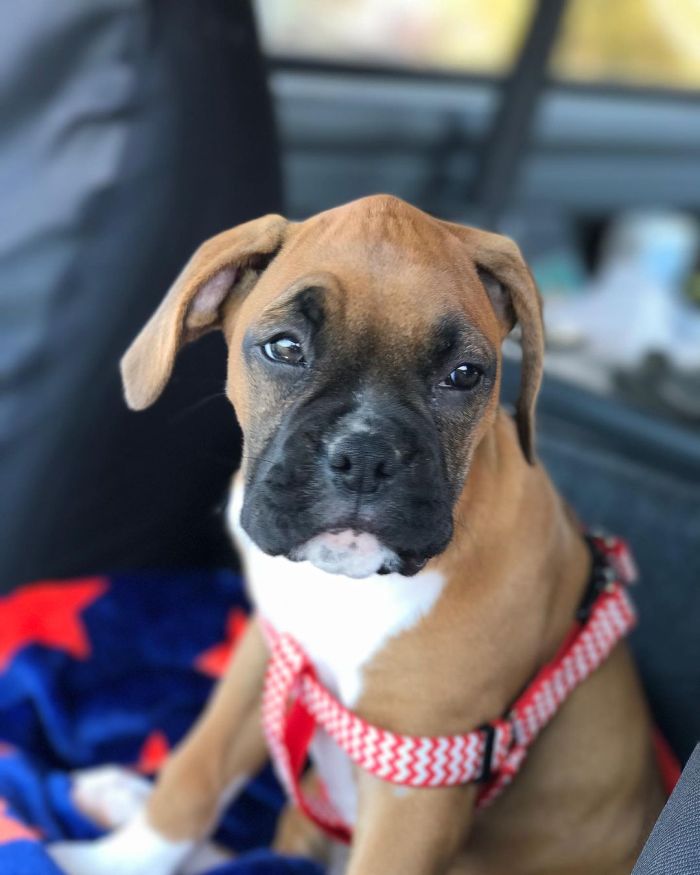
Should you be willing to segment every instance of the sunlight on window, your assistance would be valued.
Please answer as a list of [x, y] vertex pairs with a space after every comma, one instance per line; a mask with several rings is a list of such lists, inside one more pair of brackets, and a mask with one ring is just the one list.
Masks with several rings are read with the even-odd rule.
[[[497, 76], [506, 74], [512, 66], [532, 18], [534, 2], [526, 0], [399, 0], [256, 0], [264, 44], [271, 55], [350, 63]], [[683, 88], [700, 86], [700, 0], [570, 0], [564, 15], [550, 67], [555, 78], [586, 83]]]
[[559, 78], [591, 82], [670, 87], [700, 87], [700, 0], [603, 0], [570, 0], [552, 62], [553, 73]]
[[427, 69], [437, 69], [486, 74], [502, 74], [509, 69], [519, 49], [533, 9], [531, 0], [422, 0], [270, 0], [258, 0], [257, 9], [266, 48], [271, 54], [358, 63], [369, 63]]

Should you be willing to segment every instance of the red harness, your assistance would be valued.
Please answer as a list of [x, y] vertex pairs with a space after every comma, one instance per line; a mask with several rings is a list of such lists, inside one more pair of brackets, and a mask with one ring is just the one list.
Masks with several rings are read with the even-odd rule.
[[554, 660], [542, 667], [505, 716], [465, 734], [449, 736], [410, 736], [397, 734], [371, 725], [345, 707], [320, 683], [306, 653], [290, 635], [277, 633], [268, 623], [264, 625], [271, 652], [263, 694], [263, 726], [276, 771], [291, 799], [317, 824], [336, 839], [348, 842], [351, 837], [351, 829], [342, 821], [327, 798], [310, 798], [301, 791], [300, 780], [311, 740], [317, 728], [325, 730], [357, 766], [388, 782], [411, 787], [440, 787], [475, 782], [481, 783], [477, 807], [488, 805], [516, 776], [532, 743], [576, 687], [599, 667], [616, 645], [634, 627], [636, 616], [625, 586], [636, 578], [633, 561], [622, 539], [588, 537], [594, 559], [592, 576], [574, 625]]

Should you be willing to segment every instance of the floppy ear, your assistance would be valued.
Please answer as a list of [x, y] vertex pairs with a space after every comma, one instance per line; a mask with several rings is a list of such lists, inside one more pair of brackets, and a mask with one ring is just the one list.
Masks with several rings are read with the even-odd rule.
[[243, 293], [250, 288], [264, 268], [281, 247], [288, 221], [279, 215], [268, 215], [223, 232], [208, 240], [199, 247], [184, 268], [153, 315], [122, 358], [120, 365], [126, 401], [131, 409], [140, 410], [150, 406], [160, 395], [169, 379], [177, 352], [183, 344], [219, 327], [221, 308], [226, 298], [237, 292]]
[[530, 464], [535, 464], [535, 407], [542, 379], [544, 348], [544, 334], [541, 299], [533, 277], [517, 245], [507, 237], [471, 228], [462, 228], [461, 238], [467, 242], [479, 276], [495, 311], [504, 328], [504, 338], [516, 322], [520, 325], [522, 354], [520, 393], [516, 408], [516, 423], [523, 453]]

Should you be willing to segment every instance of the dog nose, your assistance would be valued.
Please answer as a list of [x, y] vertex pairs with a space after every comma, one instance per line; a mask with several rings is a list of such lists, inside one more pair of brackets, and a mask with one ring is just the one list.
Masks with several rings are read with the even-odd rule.
[[380, 485], [393, 477], [397, 470], [399, 454], [389, 441], [377, 434], [352, 433], [335, 441], [329, 451], [328, 462], [335, 480], [350, 491], [358, 493], [370, 493], [376, 491]]

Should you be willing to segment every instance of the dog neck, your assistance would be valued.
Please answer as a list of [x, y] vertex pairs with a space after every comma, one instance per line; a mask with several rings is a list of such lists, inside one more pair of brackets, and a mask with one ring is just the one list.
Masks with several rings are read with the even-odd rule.
[[[588, 575], [590, 559], [579, 522], [559, 494], [541, 464], [528, 464], [520, 450], [515, 423], [504, 410], [499, 410], [495, 423], [479, 445], [469, 476], [455, 509], [455, 536], [450, 546], [434, 563], [456, 586], [460, 581], [464, 600], [492, 603], [496, 611], [516, 616], [522, 611], [532, 616], [540, 627], [536, 636], [539, 646], [531, 648], [536, 668], [553, 657], [570, 625]], [[492, 628], [501, 628], [508, 623], [504, 616]]]

